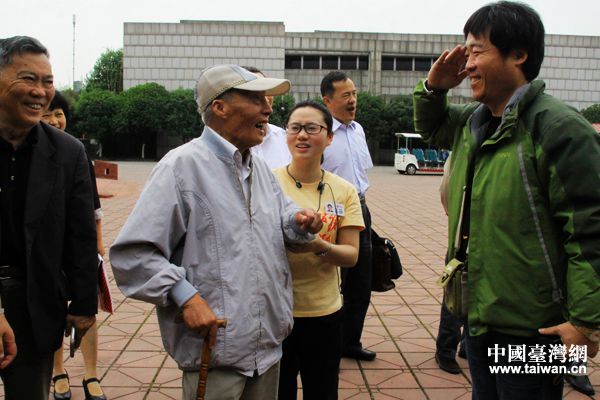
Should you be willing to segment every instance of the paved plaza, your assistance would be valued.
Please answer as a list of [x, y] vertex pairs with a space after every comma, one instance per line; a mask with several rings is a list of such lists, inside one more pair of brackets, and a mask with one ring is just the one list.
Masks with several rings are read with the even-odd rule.
[[[372, 185], [367, 196], [373, 219], [373, 226], [381, 236], [389, 237], [396, 243], [404, 268], [404, 274], [396, 283], [396, 289], [385, 293], [374, 294], [363, 334], [363, 344], [378, 354], [374, 362], [361, 362], [343, 359], [341, 365], [339, 392], [340, 399], [470, 399], [470, 377], [465, 360], [457, 359], [464, 372], [459, 375], [452, 375], [439, 370], [434, 360], [435, 340], [439, 318], [441, 291], [434, 283], [443, 264], [446, 245], [446, 217], [440, 204], [438, 189], [441, 176], [401, 176], [391, 167], [376, 167], [368, 174]], [[180, 399], [181, 373], [162, 347], [154, 306], [130, 299], [125, 299], [113, 282], [112, 291], [115, 302], [115, 312], [112, 316], [105, 313], [98, 314], [100, 343], [99, 370], [103, 388], [109, 399], [147, 400]], [[103, 221], [105, 246], [109, 246], [115, 238], [135, 203], [153, 163], [131, 162], [119, 162], [119, 181], [98, 180], [100, 193], [114, 195], [101, 201], [105, 215]], [[81, 383], [83, 372], [83, 362], [79, 351], [75, 358], [66, 362], [73, 388], [73, 400], [84, 399]], [[600, 356], [590, 362], [591, 382], [600, 393]], [[565, 387], [565, 399], [590, 399]]]

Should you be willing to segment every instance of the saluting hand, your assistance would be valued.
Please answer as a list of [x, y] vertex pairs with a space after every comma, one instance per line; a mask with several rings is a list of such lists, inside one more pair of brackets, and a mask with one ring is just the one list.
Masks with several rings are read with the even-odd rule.
[[431, 90], [448, 90], [457, 86], [465, 79], [468, 74], [465, 68], [465, 65], [467, 60], [466, 51], [466, 46], [458, 45], [451, 51], [445, 50], [432, 66], [429, 72], [427, 79], [428, 88]]

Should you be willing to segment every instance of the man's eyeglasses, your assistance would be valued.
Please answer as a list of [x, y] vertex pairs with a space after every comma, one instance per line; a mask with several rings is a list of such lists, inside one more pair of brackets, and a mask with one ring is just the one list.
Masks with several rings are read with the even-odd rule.
[[309, 123], [304, 125], [298, 124], [287, 124], [286, 129], [287, 134], [291, 135], [295, 135], [299, 134], [302, 129], [309, 135], [315, 135], [320, 133], [322, 129], [327, 129], [327, 127], [317, 124], [313, 123]]

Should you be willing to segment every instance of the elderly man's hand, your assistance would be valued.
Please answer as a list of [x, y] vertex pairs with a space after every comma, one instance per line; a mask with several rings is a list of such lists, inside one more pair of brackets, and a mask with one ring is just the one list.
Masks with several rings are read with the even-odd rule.
[[299, 227], [305, 231], [313, 234], [317, 234], [321, 229], [323, 225], [321, 215], [313, 210], [309, 209], [304, 209], [295, 214], [295, 220]]
[[6, 319], [4, 315], [0, 315], [0, 369], [4, 369], [13, 361], [17, 354], [17, 348], [14, 334], [12, 329], [10, 325]]
[[570, 322], [566, 322], [559, 325], [539, 329], [539, 332], [544, 335], [556, 335], [561, 337], [563, 343], [566, 347], [567, 351], [574, 345], [587, 346], [587, 353], [591, 358], [595, 357], [598, 352], [599, 344], [588, 339]]
[[75, 340], [74, 347], [77, 348], [79, 347], [82, 338], [90, 327], [94, 324], [96, 320], [96, 316], [79, 316], [67, 314], [66, 318], [65, 333], [65, 337], [70, 337], [71, 328], [74, 327], [75, 329]]
[[[206, 337], [212, 329], [216, 334], [217, 326], [217, 319], [208, 303], [198, 294], [196, 294], [185, 303], [182, 307], [182, 311], [183, 321], [188, 329], [200, 333], [201, 337]], [[211, 343], [211, 348], [214, 347], [214, 343]], [[212, 335], [213, 339], [216, 335]]]

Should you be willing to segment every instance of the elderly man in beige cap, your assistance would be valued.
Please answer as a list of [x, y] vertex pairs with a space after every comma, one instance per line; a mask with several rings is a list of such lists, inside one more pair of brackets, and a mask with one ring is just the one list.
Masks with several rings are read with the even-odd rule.
[[198, 109], [206, 126], [201, 136], [167, 154], [155, 167], [134, 209], [111, 249], [110, 258], [117, 284], [125, 295], [155, 304], [164, 346], [183, 371], [183, 399], [195, 399], [202, 342], [209, 332], [215, 335], [217, 318], [227, 318], [227, 328], [218, 330], [208, 376], [206, 399], [276, 399], [282, 341], [293, 327], [291, 279], [284, 243], [307, 243], [321, 227], [320, 217], [311, 210], [300, 210], [283, 195], [277, 181], [264, 161], [252, 157], [249, 148], [262, 142], [272, 109], [265, 96], [283, 94], [290, 89], [288, 80], [259, 77], [236, 65], [219, 65], [203, 70], [195, 87]]

